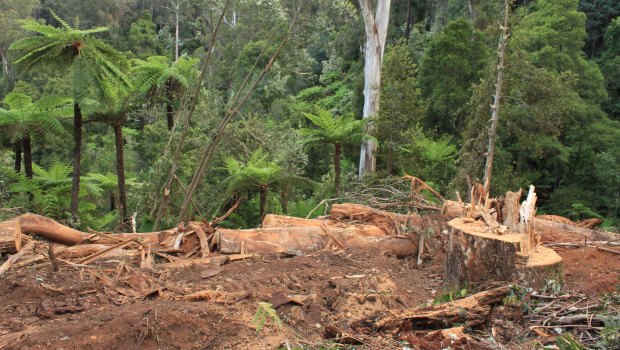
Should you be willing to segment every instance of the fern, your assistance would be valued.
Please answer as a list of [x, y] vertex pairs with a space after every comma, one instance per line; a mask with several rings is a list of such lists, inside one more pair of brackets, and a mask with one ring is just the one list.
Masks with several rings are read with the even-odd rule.
[[276, 326], [280, 329], [283, 327], [283, 323], [276, 311], [272, 306], [272, 304], [265, 302], [259, 302], [257, 310], [251, 322], [255, 326], [257, 333], [261, 333], [260, 332], [268, 319]]

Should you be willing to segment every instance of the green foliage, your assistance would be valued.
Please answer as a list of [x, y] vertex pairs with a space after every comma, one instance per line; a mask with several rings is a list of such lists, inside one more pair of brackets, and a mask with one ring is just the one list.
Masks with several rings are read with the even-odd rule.
[[461, 108], [471, 96], [471, 87], [478, 82], [488, 59], [488, 51], [484, 43], [481, 33], [473, 29], [470, 22], [464, 19], [459, 19], [449, 23], [442, 31], [431, 39], [429, 46], [420, 64], [420, 71], [419, 82], [424, 97], [429, 99], [430, 103], [428, 114], [424, 123], [425, 127], [436, 130], [440, 134], [445, 133], [454, 134], [464, 126], [463, 115], [459, 113]]
[[596, 343], [596, 348], [603, 349], [609, 349], [620, 348], [620, 314], [616, 314], [614, 315], [609, 315], [605, 320], [605, 324], [603, 328], [600, 333], [600, 340]]
[[468, 286], [463, 286], [465, 287], [439, 295], [435, 297], [434, 298], [432, 304], [433, 306], [441, 304], [463, 298], [467, 295], [468, 291]]
[[167, 56], [150, 56], [145, 60], [135, 59], [132, 61], [134, 65], [131, 70], [133, 75], [133, 83], [137, 91], [145, 93], [156, 94], [160, 93], [162, 95], [169, 93], [185, 91], [189, 88], [190, 80], [195, 77], [196, 67], [198, 61], [196, 58], [192, 58], [185, 56], [181, 56], [178, 61], [172, 62]]
[[587, 348], [578, 342], [574, 339], [572, 337], [569, 333], [565, 333], [556, 339], [556, 344], [560, 350], [587, 350]]
[[267, 321], [269, 320], [276, 326], [280, 329], [283, 327], [283, 323], [276, 311], [270, 303], [264, 302], [259, 302], [257, 310], [251, 322], [255, 327], [257, 333], [261, 333], [260, 332]]
[[53, 18], [60, 23], [61, 27], [57, 28], [47, 24], [42, 24], [34, 20], [22, 20], [22, 28], [37, 35], [21, 39], [11, 44], [10, 49], [18, 53], [18, 58], [15, 63], [21, 65], [23, 69], [29, 70], [35, 67], [41, 67], [64, 70], [68, 67], [72, 67], [74, 96], [78, 101], [89, 95], [101, 98], [113, 96], [120, 87], [129, 86], [130, 82], [124, 72], [128, 67], [128, 63], [123, 55], [108, 44], [93, 37], [93, 34], [101, 33], [108, 30], [104, 27], [99, 27], [83, 30], [71, 26], [52, 11], [50, 11]]
[[338, 116], [333, 114], [324, 107], [316, 106], [316, 114], [306, 113], [302, 113], [316, 128], [304, 128], [300, 130], [304, 138], [304, 143], [309, 144], [322, 144], [326, 143], [337, 144], [343, 144], [358, 143], [370, 137], [364, 131], [364, 127], [368, 120], [357, 120], [350, 116]]
[[69, 98], [54, 96], [46, 96], [33, 103], [31, 97], [21, 93], [11, 93], [6, 96], [2, 102], [8, 109], [0, 108], [0, 127], [9, 137], [10, 141], [14, 142], [19, 141], [27, 137], [37, 140], [43, 141], [49, 133], [64, 134], [64, 129], [58, 118], [71, 116], [73, 111], [73, 101]]
[[[17, 182], [8, 186], [8, 192], [19, 195], [15, 199], [17, 204], [28, 207], [31, 211], [60, 220], [67, 218], [69, 207], [71, 188], [71, 176], [72, 170], [71, 166], [58, 161], [54, 161], [51, 166], [47, 169], [41, 167], [33, 163], [34, 178], [30, 179], [23, 176], [19, 176]], [[88, 199], [97, 199], [102, 198], [104, 191], [99, 181], [95, 178], [84, 177], [80, 191], [80, 197]], [[101, 220], [105, 222], [107, 219], [100, 218], [93, 213], [96, 209], [95, 204], [82, 202], [79, 209], [80, 214], [92, 214], [91, 217], [97, 216], [97, 220]], [[84, 224], [88, 225], [93, 222], [86, 220]], [[93, 225], [92, 227], [101, 227]]]
[[131, 24], [127, 39], [130, 49], [134, 49], [134, 52], [140, 57], [145, 57], [160, 54], [163, 50], [161, 43], [157, 39], [156, 26], [153, 22], [151, 13], [145, 10], [135, 22]]
[[417, 69], [409, 48], [404, 42], [399, 42], [386, 52], [382, 69], [381, 106], [378, 117], [373, 124], [373, 132], [381, 146], [378, 153], [379, 161], [385, 163], [387, 173], [392, 173], [394, 164], [398, 162], [401, 155], [401, 146], [409, 142], [407, 134], [409, 130], [422, 122], [428, 108], [428, 101], [423, 99], [415, 77]]
[[609, 97], [604, 104], [605, 109], [609, 114], [611, 118], [620, 121], [620, 18], [615, 18], [610, 24], [605, 35], [604, 39], [605, 46], [600, 61], [601, 70], [604, 75], [607, 90]]
[[423, 179], [430, 179], [430, 181], [440, 185], [441, 189], [445, 189], [449, 182], [456, 172], [456, 168], [455, 164], [457, 153], [457, 147], [450, 138], [446, 136], [435, 139], [427, 137], [422, 129], [418, 127], [414, 127], [405, 134], [408, 140], [402, 144], [400, 151], [402, 155], [398, 163], [400, 168], [407, 173]]

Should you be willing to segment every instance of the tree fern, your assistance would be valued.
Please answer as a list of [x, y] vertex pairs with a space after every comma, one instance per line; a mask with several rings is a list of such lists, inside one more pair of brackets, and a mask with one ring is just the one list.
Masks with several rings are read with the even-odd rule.
[[334, 184], [336, 195], [339, 195], [340, 189], [340, 154], [342, 145], [359, 143], [364, 140], [372, 140], [377, 143], [376, 139], [365, 132], [365, 126], [369, 119], [357, 120], [350, 116], [339, 116], [335, 115], [323, 107], [316, 106], [316, 114], [302, 113], [316, 128], [302, 128], [301, 132], [304, 137], [304, 143], [309, 145], [322, 144], [333, 144], [335, 148], [334, 155], [334, 169], [335, 175]]

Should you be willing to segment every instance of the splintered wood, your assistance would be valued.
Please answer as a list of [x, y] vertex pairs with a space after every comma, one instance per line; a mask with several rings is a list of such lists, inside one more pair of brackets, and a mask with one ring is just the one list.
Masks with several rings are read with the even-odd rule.
[[485, 322], [491, 310], [492, 305], [502, 301], [508, 294], [510, 290], [510, 286], [503, 286], [497, 288], [481, 292], [461, 299], [437, 305], [421, 307], [396, 311], [390, 316], [380, 320], [375, 324], [376, 328], [385, 330], [397, 328], [402, 329], [422, 329], [445, 328], [451, 327], [462, 324], [466, 327], [470, 327], [478, 325]]
[[[553, 250], [540, 245], [540, 236], [536, 231], [535, 221], [537, 199], [534, 186], [530, 186], [526, 200], [519, 204], [521, 192], [508, 192], [503, 199], [474, 199], [468, 211], [468, 217], [454, 219], [448, 223], [451, 228], [447, 246], [446, 285], [457, 287], [466, 283], [479, 282], [486, 280], [510, 281], [517, 280], [528, 286], [542, 287], [548, 278], [562, 282], [563, 276], [560, 256]], [[483, 202], [484, 206], [477, 204]]]

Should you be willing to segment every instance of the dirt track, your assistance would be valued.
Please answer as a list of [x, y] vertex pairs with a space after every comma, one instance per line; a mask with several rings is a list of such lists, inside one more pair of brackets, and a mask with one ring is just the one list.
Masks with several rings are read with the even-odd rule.
[[[64, 267], [54, 274], [49, 267], [25, 270], [7, 276], [0, 285], [0, 349], [275, 349], [287, 342], [292, 345], [320, 344], [326, 326], [337, 326], [347, 330], [352, 321], [386, 314], [389, 310], [421, 305], [439, 293], [445, 257], [439, 248], [434, 256], [418, 270], [413, 259], [399, 259], [374, 252], [323, 252], [307, 256], [282, 259], [264, 258], [232, 262], [219, 268], [199, 267], [171, 270], [162, 274], [142, 273], [133, 268], [119, 269], [118, 262], [110, 262], [94, 268]], [[567, 289], [593, 294], [613, 290], [620, 272], [620, 256], [598, 251], [593, 248], [562, 248], [557, 250], [564, 258]], [[268, 300], [279, 292], [296, 296], [304, 305], [289, 303], [276, 308], [287, 327], [280, 329], [268, 323], [259, 334], [251, 324], [258, 302]], [[178, 296], [204, 290], [213, 291], [211, 300], [193, 301], [175, 300]], [[397, 344], [386, 339], [383, 349]]]

